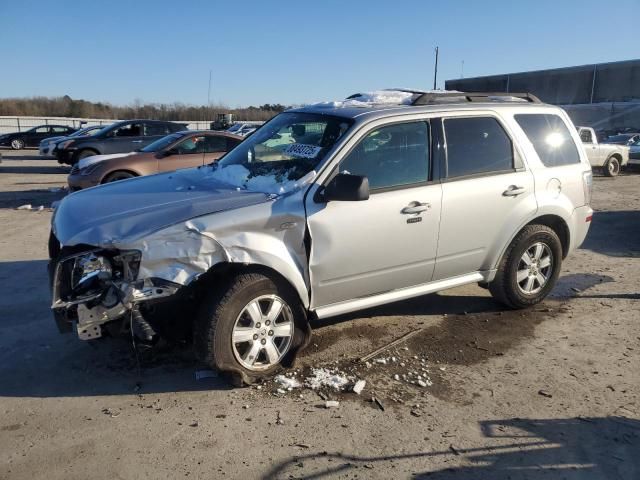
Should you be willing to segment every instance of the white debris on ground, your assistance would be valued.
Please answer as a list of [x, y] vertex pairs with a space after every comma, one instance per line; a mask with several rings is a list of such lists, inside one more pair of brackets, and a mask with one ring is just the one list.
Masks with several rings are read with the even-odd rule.
[[288, 390], [295, 388], [300, 388], [302, 385], [297, 379], [292, 377], [288, 377], [284, 375], [277, 375], [274, 379], [276, 383], [280, 384], [280, 385]]
[[329, 387], [338, 390], [343, 390], [348, 384], [352, 382], [352, 379], [338, 371], [325, 368], [316, 368], [312, 370], [312, 376], [306, 377], [304, 384], [305, 386], [314, 390], [320, 389], [322, 387]]
[[269, 175], [261, 175], [249, 177], [250, 171], [242, 165], [230, 165], [217, 168], [207, 175], [207, 177], [233, 186], [251, 191], [272, 194], [283, 194], [297, 189], [311, 182], [316, 175], [316, 171], [311, 171], [298, 180], [291, 180], [279, 181], [277, 176], [273, 174]]
[[35, 207], [30, 204], [26, 204], [17, 207], [16, 210], [17, 210], [38, 211], [40, 211], [38, 212], [44, 211], [44, 206]]
[[358, 380], [354, 385], [352, 389], [354, 393], [358, 394], [359, 395], [363, 390], [366, 385], [366, 381], [364, 380]]

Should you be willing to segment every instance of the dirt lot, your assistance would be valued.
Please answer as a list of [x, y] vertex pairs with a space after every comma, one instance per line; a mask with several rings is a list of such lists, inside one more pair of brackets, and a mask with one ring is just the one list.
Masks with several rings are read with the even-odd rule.
[[[314, 368], [330, 368], [367, 382], [361, 395], [303, 388], [289, 391], [271, 382], [258, 388], [231, 389], [220, 378], [194, 379], [198, 368], [188, 348], [174, 347], [152, 356], [141, 351], [142, 368], [139, 375], [130, 342], [111, 338], [88, 344], [58, 333], [48, 310], [49, 296], [46, 272], [46, 245], [51, 211], [15, 210], [22, 204], [46, 207], [65, 194], [54, 190], [64, 185], [66, 169], [51, 160], [39, 160], [32, 151], [20, 155], [4, 149], [0, 173], [0, 405], [0, 478], [24, 479], [147, 478], [276, 478], [639, 479], [640, 471], [640, 174], [626, 174], [614, 180], [596, 176], [593, 204], [597, 212], [587, 242], [564, 264], [562, 277], [551, 298], [537, 308], [522, 312], [505, 311], [478, 286], [465, 287], [316, 324], [313, 343], [301, 357], [296, 378], [308, 377]], [[359, 357], [419, 328], [412, 338], [366, 363], [353, 363]], [[340, 400], [338, 408], [325, 409], [325, 398]]]

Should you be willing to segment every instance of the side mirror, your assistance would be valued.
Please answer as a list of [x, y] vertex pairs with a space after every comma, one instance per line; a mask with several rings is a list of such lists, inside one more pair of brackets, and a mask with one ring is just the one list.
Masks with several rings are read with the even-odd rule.
[[368, 200], [370, 195], [369, 182], [367, 176], [362, 176], [340, 173], [335, 176], [326, 186], [323, 193], [323, 200], [327, 202], [330, 201], [359, 201]]

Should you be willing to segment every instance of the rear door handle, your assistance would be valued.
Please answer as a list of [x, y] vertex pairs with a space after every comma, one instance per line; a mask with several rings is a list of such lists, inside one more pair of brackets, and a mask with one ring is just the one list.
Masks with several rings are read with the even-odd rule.
[[431, 205], [428, 203], [422, 203], [416, 201], [412, 202], [401, 210], [401, 213], [406, 214], [415, 214], [423, 212], [431, 208]]
[[130, 143], [141, 143], [144, 141], [140, 140], [135, 140]]
[[510, 185], [507, 190], [506, 190], [501, 194], [504, 196], [517, 196], [521, 194], [525, 193], [526, 189], [523, 187], [515, 185]]

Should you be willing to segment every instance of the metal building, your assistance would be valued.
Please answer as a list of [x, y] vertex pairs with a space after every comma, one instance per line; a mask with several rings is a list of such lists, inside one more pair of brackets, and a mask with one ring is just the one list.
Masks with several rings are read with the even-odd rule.
[[488, 76], [447, 80], [444, 87], [449, 90], [488, 92], [494, 91], [507, 92], [527, 92], [532, 93], [547, 103], [563, 106], [576, 124], [589, 125], [604, 129], [611, 128], [637, 126], [640, 130], [640, 59], [632, 60], [517, 73], [512, 73]]

